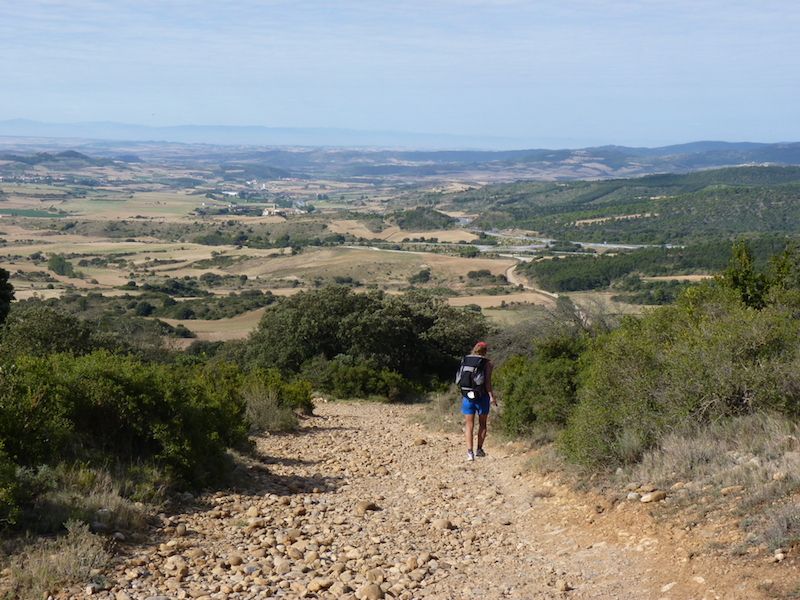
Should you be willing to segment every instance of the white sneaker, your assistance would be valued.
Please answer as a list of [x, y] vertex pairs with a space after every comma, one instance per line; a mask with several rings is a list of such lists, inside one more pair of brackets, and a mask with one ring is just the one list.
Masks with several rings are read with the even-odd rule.
[[466, 460], [469, 461], [473, 461], [475, 460], [475, 456], [472, 450], [468, 450]]

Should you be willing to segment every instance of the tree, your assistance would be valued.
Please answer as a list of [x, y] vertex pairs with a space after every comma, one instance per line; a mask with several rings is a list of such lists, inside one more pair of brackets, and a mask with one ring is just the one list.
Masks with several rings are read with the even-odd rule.
[[760, 309], [765, 306], [765, 297], [767, 289], [767, 282], [764, 275], [756, 271], [751, 251], [746, 241], [738, 241], [733, 246], [731, 259], [728, 266], [723, 275], [723, 280], [726, 284], [739, 292], [742, 300], [749, 307]]
[[70, 314], [48, 307], [36, 305], [19, 310], [15, 310], [5, 323], [0, 336], [0, 345], [3, 355], [21, 355], [44, 356], [54, 353], [70, 353], [76, 355], [86, 354], [97, 347], [93, 337], [93, 328], [86, 322]]
[[304, 292], [282, 300], [266, 312], [257, 330], [250, 338], [247, 352], [249, 361], [256, 366], [297, 372], [317, 357], [330, 362], [343, 354], [374, 369], [395, 371], [410, 380], [425, 381], [432, 377], [448, 376], [457, 361], [486, 331], [486, 324], [482, 315], [451, 307], [440, 299], [421, 293], [409, 293], [403, 296], [390, 296], [381, 292], [357, 293], [345, 286], [331, 286], [316, 291]]
[[9, 312], [11, 303], [14, 299], [14, 289], [9, 281], [10, 275], [7, 270], [0, 268], [0, 325], [4, 322]]
[[48, 269], [59, 275], [73, 277], [75, 276], [73, 264], [66, 260], [64, 256], [59, 254], [53, 254], [48, 260]]

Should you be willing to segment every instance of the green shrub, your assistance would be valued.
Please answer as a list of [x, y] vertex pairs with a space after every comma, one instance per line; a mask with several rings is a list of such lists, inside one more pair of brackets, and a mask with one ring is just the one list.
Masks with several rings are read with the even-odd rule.
[[79, 357], [63, 354], [42, 358], [22, 357], [0, 375], [0, 434], [12, 459], [23, 465], [35, 466], [67, 458], [105, 461], [110, 457], [119, 460], [153, 459], [186, 483], [201, 485], [221, 478], [226, 471], [226, 448], [243, 444], [247, 438], [243, 403], [239, 390], [241, 379], [238, 370], [224, 364], [211, 368], [171, 366], [142, 363], [132, 357], [121, 357], [100, 351]]
[[385, 368], [381, 368], [373, 361], [359, 360], [347, 355], [340, 355], [329, 361], [317, 361], [314, 365], [314, 374], [307, 370], [303, 372], [311, 376], [313, 383], [323, 391], [329, 393], [338, 398], [367, 398], [373, 396], [381, 396], [386, 398], [390, 401], [399, 401], [408, 397], [414, 390], [414, 386], [400, 374]]
[[579, 404], [569, 418], [569, 425], [562, 438], [562, 447], [573, 460], [588, 465], [609, 465], [637, 460], [645, 450], [655, 445], [665, 432], [689, 423], [707, 423], [723, 417], [768, 410], [796, 417], [800, 412], [800, 371], [798, 367], [800, 320], [795, 319], [790, 308], [771, 305], [760, 311], [745, 306], [737, 290], [711, 283], [691, 288], [682, 294], [675, 306], [659, 308], [640, 319], [626, 319], [620, 328], [592, 343], [578, 396]]
[[535, 357], [514, 356], [496, 370], [495, 384], [503, 400], [504, 408], [499, 418], [505, 431], [515, 435], [530, 433], [535, 428], [551, 429], [564, 426], [577, 400], [576, 394], [580, 355], [586, 344], [584, 337], [565, 333], [553, 335], [537, 343]]

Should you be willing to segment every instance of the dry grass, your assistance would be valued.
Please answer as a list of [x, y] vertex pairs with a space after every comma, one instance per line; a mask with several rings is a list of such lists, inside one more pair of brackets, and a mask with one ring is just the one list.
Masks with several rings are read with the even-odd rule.
[[[225, 341], [245, 338], [256, 328], [266, 310], [262, 308], [240, 314], [231, 318], [212, 320], [183, 320], [162, 318], [161, 320], [173, 326], [184, 325], [197, 335], [197, 340], [212, 341]], [[188, 343], [193, 343], [194, 339], [188, 339]], [[293, 292], [300, 291], [294, 288]]]
[[457, 391], [453, 390], [445, 393], [438, 393], [431, 395], [429, 402], [416, 413], [414, 417], [414, 421], [433, 431], [451, 432], [456, 432], [461, 431], [463, 419], [459, 409], [458, 396]]
[[528, 461], [527, 467], [537, 474], [545, 477], [554, 474], [562, 475], [572, 469], [569, 466], [553, 444], [549, 444], [538, 449], [531, 457]]
[[699, 489], [706, 485], [725, 487], [740, 485], [751, 495], [763, 493], [766, 489], [781, 493], [800, 486], [800, 427], [786, 418], [775, 415], [750, 415], [667, 436], [656, 450], [647, 453], [631, 473], [632, 479], [666, 486], [678, 481], [687, 482]]
[[[40, 467], [37, 471], [24, 473], [26, 488], [43, 490], [37, 496], [31, 524], [34, 529], [45, 532], [56, 531], [70, 520], [78, 520], [92, 524], [95, 529], [109, 531], [140, 531], [146, 529], [148, 516], [144, 505], [133, 502], [128, 496], [139, 496], [145, 501], [156, 502], [163, 498], [165, 481], [159, 481], [159, 475], [150, 469], [142, 468], [124, 473], [115, 478], [106, 470], [92, 469], [79, 465], [59, 465], [55, 467]], [[134, 481], [134, 475], [141, 481]]]
[[547, 295], [538, 292], [530, 291], [525, 292], [496, 295], [481, 295], [454, 297], [449, 298], [448, 301], [451, 306], [466, 306], [472, 304], [478, 305], [482, 308], [495, 308], [504, 307], [513, 303], [524, 304], [529, 304], [550, 307], [555, 306], [555, 300]]
[[759, 529], [756, 539], [766, 545], [770, 550], [783, 549], [800, 544], [800, 504], [791, 502], [780, 507], [767, 512], [765, 522]]
[[383, 239], [392, 242], [401, 242], [406, 239], [417, 239], [424, 238], [428, 240], [435, 238], [440, 242], [458, 243], [462, 241], [471, 242], [479, 238], [477, 235], [465, 230], [454, 229], [450, 230], [436, 230], [416, 231], [412, 232], [399, 230], [392, 233]]
[[104, 567], [109, 561], [111, 557], [105, 548], [102, 539], [90, 532], [88, 526], [83, 523], [72, 521], [67, 524], [67, 534], [54, 540], [48, 540], [33, 544], [15, 557], [10, 564], [10, 586], [7, 597], [16, 598], [20, 600], [41, 600], [74, 584], [89, 582], [93, 572]]
[[244, 391], [244, 397], [246, 408], [246, 417], [254, 431], [283, 432], [295, 431], [298, 427], [298, 420], [293, 410], [286, 406], [279, 405], [275, 391], [264, 386], [254, 386]]

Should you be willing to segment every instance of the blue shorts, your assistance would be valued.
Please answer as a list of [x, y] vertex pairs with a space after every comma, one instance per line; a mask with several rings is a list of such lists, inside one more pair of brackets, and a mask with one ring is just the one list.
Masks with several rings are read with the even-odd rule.
[[461, 413], [465, 415], [473, 415], [477, 413], [478, 415], [483, 416], [488, 415], [490, 410], [490, 397], [486, 395], [481, 397], [477, 397], [474, 399], [470, 399], [465, 396], [462, 399]]

